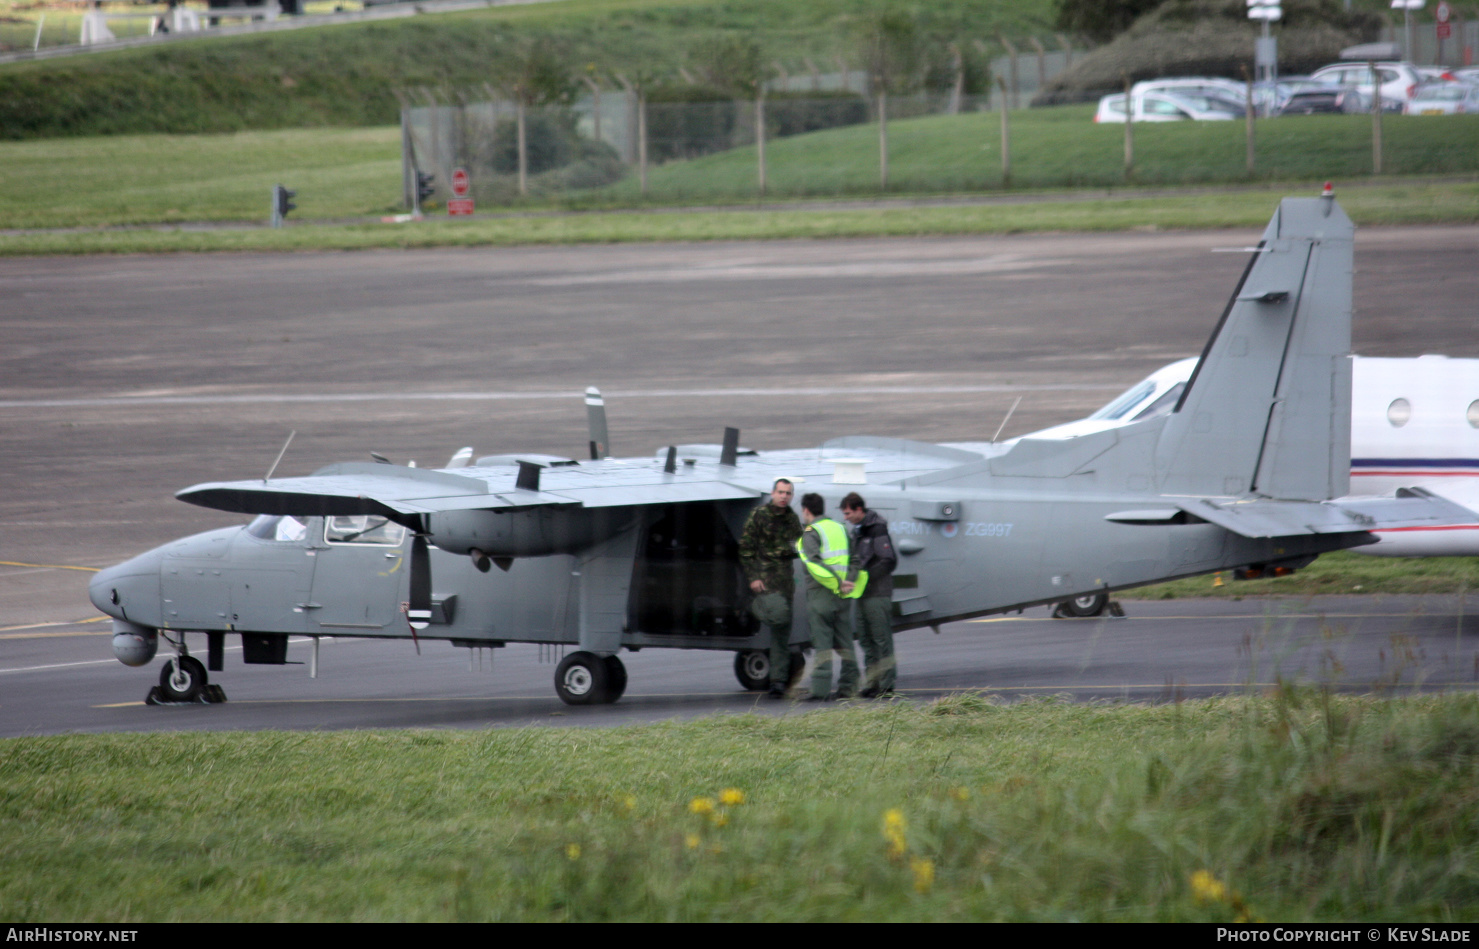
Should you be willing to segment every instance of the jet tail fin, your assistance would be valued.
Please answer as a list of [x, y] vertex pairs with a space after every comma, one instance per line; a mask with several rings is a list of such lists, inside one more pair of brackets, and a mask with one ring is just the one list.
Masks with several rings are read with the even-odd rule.
[[1168, 419], [1157, 446], [1156, 465], [1162, 493], [1324, 501], [1349, 494], [1351, 369], [1350, 354], [1354, 226], [1331, 196], [1307, 199], [1285, 198], [1273, 216], [1174, 413]]

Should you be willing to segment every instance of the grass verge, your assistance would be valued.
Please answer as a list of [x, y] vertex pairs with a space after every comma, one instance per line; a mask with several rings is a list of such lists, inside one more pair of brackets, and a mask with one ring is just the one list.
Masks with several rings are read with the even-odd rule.
[[[125, 229], [0, 233], [0, 255], [249, 251], [289, 251], [715, 240], [806, 239], [1079, 231], [1104, 231], [1262, 227], [1284, 193], [1316, 193], [1314, 183], [1258, 190], [1147, 198], [1133, 194], [1007, 205], [888, 206], [738, 209], [659, 212], [594, 212], [476, 218], [472, 220], [431, 219], [411, 224], [293, 224], [282, 229], [252, 228], [201, 229], [184, 226], [171, 229]], [[1479, 183], [1438, 184], [1416, 182], [1347, 189], [1341, 195], [1342, 205], [1359, 225], [1463, 223], [1479, 222]]]
[[1128, 599], [1231, 598], [1250, 596], [1302, 596], [1344, 594], [1459, 594], [1479, 589], [1479, 557], [1393, 558], [1338, 552], [1320, 556], [1313, 564], [1285, 577], [1234, 582], [1230, 572], [1175, 581], [1115, 593], [1117, 597]]
[[41, 737], [1, 741], [0, 911], [8, 921], [307, 920], [889, 920], [1474, 921], [1479, 908], [1479, 699], [1471, 695], [1376, 701], [1290, 687], [1273, 698], [1245, 697], [1153, 707], [1028, 702], [1005, 707], [971, 694], [932, 704], [844, 709], [784, 718], [741, 716], [618, 729], [496, 729], [480, 732], [182, 733], [160, 742], [129, 734]]

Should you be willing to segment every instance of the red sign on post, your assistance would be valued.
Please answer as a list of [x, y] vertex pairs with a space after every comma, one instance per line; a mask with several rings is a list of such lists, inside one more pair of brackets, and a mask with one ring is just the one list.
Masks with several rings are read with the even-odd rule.
[[450, 184], [455, 198], [447, 201], [448, 216], [471, 216], [474, 212], [474, 200], [468, 196], [470, 191], [470, 181], [468, 173], [462, 168], [455, 168], [452, 173]]
[[451, 178], [451, 187], [455, 196], [459, 198], [466, 197], [470, 188], [470, 183], [468, 174], [464, 168], [457, 168], [453, 170]]
[[471, 216], [474, 212], [474, 200], [470, 198], [448, 199], [447, 205], [449, 216], [457, 216], [462, 215]]

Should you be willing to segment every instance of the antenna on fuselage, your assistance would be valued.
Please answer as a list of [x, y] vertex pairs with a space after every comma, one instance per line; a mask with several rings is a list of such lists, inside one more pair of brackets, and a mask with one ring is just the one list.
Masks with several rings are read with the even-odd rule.
[[1022, 400], [1023, 396], [1018, 396], [1009, 410], [990, 441], [994, 444]]
[[296, 430], [292, 430], [279, 453], [266, 474], [263, 480], [264, 484], [269, 481], [296, 434]]

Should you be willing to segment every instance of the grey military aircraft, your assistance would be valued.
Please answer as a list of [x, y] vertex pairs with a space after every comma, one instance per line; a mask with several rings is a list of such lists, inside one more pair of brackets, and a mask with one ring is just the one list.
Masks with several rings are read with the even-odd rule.
[[1416, 489], [1388, 498], [1349, 498], [1353, 225], [1330, 195], [1283, 201], [1264, 233], [1173, 412], [1071, 439], [1021, 439], [1008, 448], [975, 450], [883, 437], [844, 437], [804, 450], [755, 452], [742, 449], [733, 428], [719, 445], [672, 445], [650, 457], [610, 458], [600, 396], [588, 392], [591, 438], [589, 460], [527, 455], [460, 457], [441, 471], [368, 462], [335, 464], [307, 476], [194, 485], [177, 494], [185, 502], [256, 517], [249, 523], [186, 537], [98, 573], [89, 587], [93, 604], [113, 618], [115, 655], [129, 666], [151, 662], [163, 637], [170, 647], [153, 700], [190, 701], [209, 691], [205, 667], [187, 649], [187, 635], [205, 635], [210, 672], [221, 670], [226, 636], [239, 633], [246, 663], [284, 663], [292, 635], [435, 639], [471, 649], [522, 641], [575, 648], [555, 668], [556, 693], [571, 705], [613, 702], [627, 685], [619, 651], [661, 647], [730, 651], [742, 686], [758, 690], [768, 685], [768, 634], [750, 615], [736, 542], [747, 514], [781, 476], [823, 495], [830, 507], [861, 484], [874, 507], [890, 520], [901, 557], [893, 594], [896, 628], [911, 629], [1219, 570], [1301, 567], [1321, 553], [1373, 543], [1376, 528], [1465, 522], [1468, 511]]

